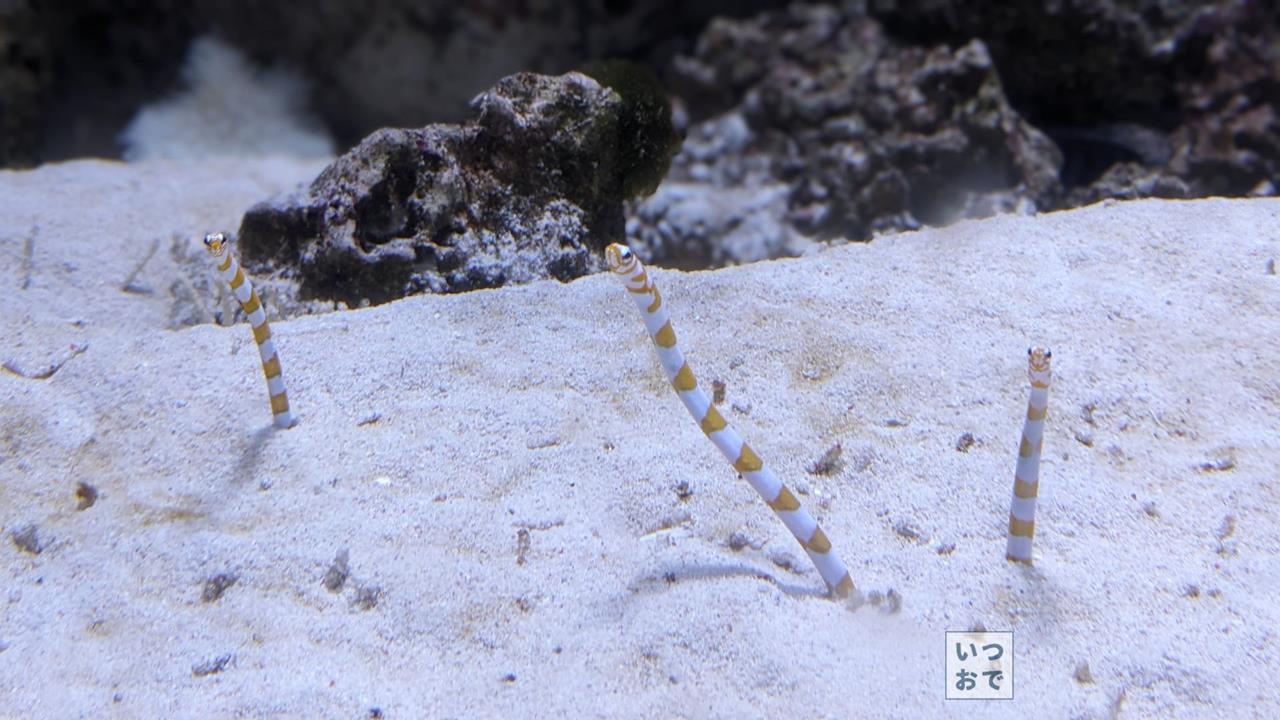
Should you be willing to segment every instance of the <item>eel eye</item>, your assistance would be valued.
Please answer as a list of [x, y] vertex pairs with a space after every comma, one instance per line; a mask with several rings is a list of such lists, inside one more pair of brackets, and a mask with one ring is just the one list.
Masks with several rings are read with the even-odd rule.
[[1045, 359], [1051, 359], [1052, 357], [1052, 352], [1047, 350], [1046, 349], [1045, 356], [1044, 354]]
[[1028, 348], [1027, 353], [1027, 354], [1029, 357], [1031, 356], [1033, 352], [1032, 348]]
[[619, 253], [619, 257], [623, 260], [629, 260], [632, 256], [632, 252], [629, 248], [623, 247]]

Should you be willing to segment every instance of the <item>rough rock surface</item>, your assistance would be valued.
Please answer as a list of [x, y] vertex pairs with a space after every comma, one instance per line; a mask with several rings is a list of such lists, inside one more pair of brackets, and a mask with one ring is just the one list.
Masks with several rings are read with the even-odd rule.
[[[1002, 212], [1059, 209], [1114, 198], [1276, 194], [1280, 162], [1280, 6], [1249, 1], [1200, 3], [1179, 1], [996, 4], [956, 12], [951, 2], [901, 3], [879, 0], [834, 7], [797, 5], [744, 20], [717, 20], [705, 31], [692, 55], [675, 57], [667, 78], [690, 116], [689, 141], [673, 165], [672, 178], [685, 184], [664, 189], [636, 209], [629, 229], [653, 259], [684, 267], [711, 256], [735, 262], [798, 252], [805, 235], [867, 237], [876, 232]], [[789, 189], [784, 223], [761, 224], [756, 216], [744, 217], [741, 226], [720, 227], [715, 206], [741, 193], [770, 197], [781, 183]], [[674, 202], [692, 224], [680, 227], [668, 215]], [[742, 225], [756, 231], [754, 244], [741, 242]], [[689, 197], [706, 197], [699, 212]]]
[[[952, 3], [939, 0], [912, 3], [878, 0], [869, 8], [896, 36], [915, 43], [962, 43], [980, 37], [989, 47], [1011, 101], [1036, 125], [1045, 129], [1061, 145], [1069, 163], [1063, 178], [1068, 186], [1088, 186], [1117, 161], [1140, 161], [1150, 172], [1135, 174], [1127, 195], [1161, 194], [1169, 183], [1155, 183], [1156, 193], [1145, 192], [1152, 174], [1172, 174], [1187, 185], [1187, 196], [1249, 195], [1280, 173], [1280, 40], [1280, 4], [1258, 0], [1145, 0], [1088, 2], [982, 3], [956, 13]], [[1139, 128], [1168, 146], [1162, 157], [1151, 157], [1131, 129]], [[1085, 192], [1085, 198], [1103, 195], [1116, 184], [1112, 176], [1095, 192]]]
[[798, 5], [743, 21], [715, 21], [701, 38], [695, 55], [679, 58], [673, 68], [673, 89], [687, 100], [694, 120], [727, 111], [741, 113], [746, 137], [734, 144], [724, 144], [721, 157], [680, 157], [675, 177], [705, 177], [720, 186], [783, 182], [789, 187], [788, 218], [802, 232], [827, 236], [867, 237], [874, 231], [908, 228], [953, 219], [973, 206], [1008, 207], [1023, 197], [1038, 205], [1047, 204], [1059, 193], [1057, 147], [1009, 106], [985, 46], [978, 40], [954, 49], [903, 47], [884, 34], [879, 23], [857, 12], [828, 7]]
[[785, 183], [768, 178], [768, 156], [743, 152], [754, 137], [740, 113], [730, 113], [691, 127], [675, 162], [680, 168], [647, 199], [633, 203], [628, 214], [627, 231], [628, 241], [641, 256], [669, 266], [689, 269], [714, 267], [801, 254], [816, 243], [786, 221], [789, 191]]
[[461, 125], [437, 124], [418, 129], [383, 129], [328, 166], [304, 194], [259, 204], [246, 213], [237, 236], [243, 259], [252, 268], [296, 274], [301, 297], [338, 300], [353, 305], [384, 302], [418, 292], [458, 292], [550, 277], [567, 281], [599, 267], [598, 250], [622, 236], [624, 168], [620, 160], [619, 118], [620, 96], [578, 72], [555, 77], [525, 73], [507, 77], [475, 100], [476, 118]]

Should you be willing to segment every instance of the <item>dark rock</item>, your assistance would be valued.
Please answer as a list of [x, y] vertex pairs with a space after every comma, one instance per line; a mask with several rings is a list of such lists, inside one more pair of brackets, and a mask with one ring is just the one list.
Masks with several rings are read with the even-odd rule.
[[1069, 206], [1087, 205], [1107, 198], [1132, 199], [1147, 197], [1174, 198], [1187, 198], [1193, 195], [1186, 181], [1169, 171], [1149, 167], [1137, 162], [1124, 162], [1111, 165], [1102, 176], [1087, 186], [1077, 188], [1068, 193], [1065, 204]]
[[203, 584], [201, 594], [201, 601], [204, 603], [210, 603], [215, 601], [222, 597], [226, 590], [235, 585], [239, 578], [235, 573], [218, 573], [207, 579]]
[[844, 464], [841, 458], [843, 450], [841, 442], [836, 442], [816, 461], [805, 469], [808, 473], [818, 475], [832, 475], [838, 472], [843, 468]]
[[669, 267], [697, 269], [797, 255], [812, 243], [787, 222], [789, 189], [787, 184], [769, 176], [770, 160], [767, 154], [748, 152], [756, 138], [740, 112], [730, 112], [691, 127], [672, 171], [680, 180], [669, 179], [649, 198], [636, 204], [630, 212], [627, 227], [628, 242], [645, 261], [656, 260]]
[[1085, 127], [1122, 121], [1169, 129], [1168, 119], [1160, 110], [1172, 106], [1173, 92], [1162, 69], [1166, 63], [1153, 52], [1162, 30], [1176, 24], [1192, 7], [1208, 4], [1197, 0], [1139, 0], [1133, 1], [991, 3], [957, 12], [943, 1], [901, 2], [894, 0], [871, 0], [868, 11], [896, 37], [907, 43], [959, 45], [979, 37], [989, 48], [1010, 99], [1036, 123], [1045, 127]]
[[782, 182], [788, 186], [788, 221], [801, 231], [822, 236], [865, 238], [874, 232], [917, 227], [921, 222], [941, 223], [999, 202], [973, 199], [1010, 191], [1038, 206], [1051, 204], [1060, 190], [1057, 173], [1061, 158], [1052, 140], [1031, 126], [1008, 104], [985, 46], [977, 40], [956, 49], [904, 47], [887, 37], [878, 22], [852, 9], [797, 5], [742, 21], [715, 21], [699, 40], [696, 53], [673, 64], [672, 88], [690, 98], [689, 109], [695, 120], [712, 112], [739, 111], [746, 123], [746, 137], [724, 146], [722, 155], [679, 155], [671, 175], [680, 179], [702, 176], [717, 184], [754, 186]]
[[43, 552], [46, 544], [39, 538], [38, 527], [34, 524], [30, 524], [11, 532], [11, 539], [15, 546], [21, 550], [33, 555], [38, 555]]
[[631, 169], [621, 161], [623, 107], [619, 96], [581, 73], [552, 77], [523, 73], [505, 78], [473, 102], [477, 117], [463, 124], [379, 130], [324, 170], [304, 195], [255, 206], [243, 218], [238, 240], [245, 263], [257, 270], [296, 272], [302, 296], [343, 301], [351, 305], [380, 303], [420, 292], [458, 292], [552, 277], [566, 281], [599, 268], [598, 250], [622, 237], [624, 187]]
[[382, 596], [383, 592], [382, 587], [371, 585], [361, 585], [356, 588], [355, 596], [352, 599], [352, 605], [362, 611], [367, 611], [376, 608]]
[[528, 554], [531, 548], [531, 536], [530, 531], [526, 528], [520, 528], [517, 532], [517, 541], [516, 564], [523, 565], [526, 563]]
[[[1012, 104], [1059, 143], [1068, 159], [1062, 182], [1069, 188], [1099, 185], [1065, 199], [1065, 207], [1100, 197], [1170, 196], [1185, 185], [1187, 197], [1245, 195], [1280, 172], [1280, 127], [1275, 110], [1280, 104], [1280, 4], [1259, 0], [1156, 0], [980, 4], [956, 13], [953, 4], [942, 0], [906, 2], [874, 0], [869, 9], [896, 36], [910, 42], [958, 44], [978, 37], [988, 45]], [[1115, 134], [1115, 128], [1138, 128], [1161, 137], [1167, 148], [1154, 156]], [[1118, 176], [1104, 177], [1114, 164], [1133, 162], [1143, 166], [1120, 171], [1133, 182], [1125, 185]]]
[[98, 499], [99, 493], [95, 486], [82, 481], [77, 483], [75, 494], [77, 501], [76, 511], [83, 511], [93, 506]]
[[340, 592], [350, 575], [349, 560], [349, 554], [347, 549], [342, 549], [337, 554], [322, 579], [322, 583], [327, 590], [333, 593]]
[[[710, 222], [712, 199], [730, 188], [764, 193], [781, 182], [788, 187], [786, 222], [794, 229], [820, 237], [866, 238], [875, 233], [1003, 212], [1027, 213], [1114, 198], [1276, 195], [1280, 159], [1280, 5], [1259, 0], [996, 3], [957, 11], [954, 2], [871, 0], [837, 7], [794, 5], [744, 20], [715, 20], [700, 37], [693, 53], [672, 60], [667, 81], [690, 117], [689, 139], [673, 163], [671, 180], [703, 186], [707, 199], [701, 212], [684, 209], [693, 226], [672, 222], [666, 188], [636, 208], [628, 229], [651, 260], [685, 267], [698, 257], [715, 264], [755, 259], [756, 250], [739, 257], [727, 241], [737, 230]], [[772, 256], [797, 253], [803, 244], [771, 242]], [[683, 198], [697, 193], [683, 186]]]
[[664, 266], [687, 269], [699, 269], [797, 255], [808, 242], [786, 220], [789, 189], [780, 183], [733, 187], [718, 187], [705, 183], [683, 182], [667, 182], [650, 198], [638, 205], [627, 227], [628, 241], [642, 258], [659, 260]]
[[671, 103], [663, 86], [649, 70], [635, 63], [619, 60], [591, 62], [581, 71], [617, 94], [622, 102], [617, 127], [619, 162], [623, 180], [623, 194], [627, 197], [647, 196], [652, 194], [667, 175], [672, 157], [680, 150], [682, 139], [673, 126]]
[[1179, 61], [1176, 82], [1184, 122], [1172, 133], [1174, 152], [1168, 168], [1188, 182], [1193, 196], [1250, 194], [1253, 189], [1280, 176], [1280, 59], [1280, 5], [1260, 0], [1240, 2], [1220, 2], [1195, 14], [1180, 37], [1172, 41]]
[[192, 674], [197, 677], [202, 677], [217, 674], [223, 672], [229, 664], [233, 662], [235, 656], [229, 653], [217, 657], [204, 660], [193, 664], [191, 668]]

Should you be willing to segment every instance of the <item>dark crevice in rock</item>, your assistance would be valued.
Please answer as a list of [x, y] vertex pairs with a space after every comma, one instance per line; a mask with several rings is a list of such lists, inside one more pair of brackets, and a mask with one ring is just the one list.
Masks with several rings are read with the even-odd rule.
[[[282, 203], [279, 207], [262, 204], [252, 207], [242, 218], [238, 244], [242, 262], [251, 269], [273, 267], [284, 263], [286, 259], [297, 255], [305, 238], [314, 237], [319, 231], [323, 212], [321, 208], [299, 205], [290, 206]], [[258, 240], [270, 238], [266, 243]]]
[[1071, 189], [1092, 184], [1116, 163], [1141, 162], [1141, 156], [1125, 144], [1108, 138], [1105, 134], [1089, 130], [1062, 129], [1049, 131], [1049, 135], [1063, 152], [1064, 164], [1060, 174], [1064, 188]]
[[354, 210], [355, 214], [354, 235], [366, 252], [374, 245], [384, 244], [394, 239], [412, 237], [418, 229], [418, 220], [408, 202], [416, 190], [417, 163], [413, 149], [402, 146], [387, 154], [383, 178], [370, 187], [365, 195], [357, 200]]

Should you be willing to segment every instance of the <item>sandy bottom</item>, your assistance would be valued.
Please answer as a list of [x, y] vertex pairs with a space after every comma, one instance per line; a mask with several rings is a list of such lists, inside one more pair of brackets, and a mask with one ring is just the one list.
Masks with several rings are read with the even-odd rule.
[[[272, 323], [299, 426], [276, 432], [248, 326], [175, 329], [191, 259], [180, 249], [213, 229], [232, 229], [249, 203], [315, 175], [317, 163], [251, 163], [68, 164], [0, 175], [0, 286], [4, 291], [0, 405], [0, 717], [899, 717], [1280, 717], [1280, 521], [1280, 277], [1267, 271], [1280, 257], [1280, 202], [1272, 200], [1140, 201], [1035, 217], [1003, 217], [831, 249], [807, 257], [705, 273], [654, 272], [691, 365], [703, 384], [724, 383], [723, 414], [819, 518], [868, 601], [856, 608], [830, 600], [799, 546], [700, 433], [667, 385], [631, 300], [611, 276], [414, 300]], [[1027, 399], [1025, 348], [1039, 342], [1055, 352], [1033, 569], [1003, 561], [1015, 455]], [[945, 630], [1012, 630], [1015, 634], [1014, 700], [945, 701]], [[831, 473], [809, 471], [838, 442], [842, 454]], [[134, 272], [157, 237], [162, 249]]]

